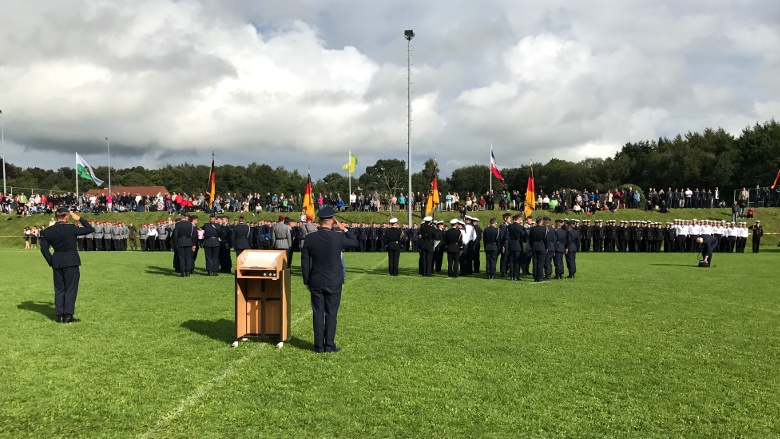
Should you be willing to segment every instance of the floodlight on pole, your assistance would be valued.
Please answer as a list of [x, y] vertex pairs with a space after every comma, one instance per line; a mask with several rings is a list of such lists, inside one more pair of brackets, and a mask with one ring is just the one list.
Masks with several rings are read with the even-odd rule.
[[411, 84], [410, 80], [411, 76], [411, 40], [414, 38], [415, 34], [413, 30], [404, 30], [404, 36], [407, 41], [407, 151], [408, 181], [407, 212], [408, 210], [408, 223], [409, 227], [412, 227], [412, 213], [414, 204], [412, 202], [414, 199], [412, 188], [412, 162], [410, 138], [411, 136], [411, 93], [410, 88]]
[[6, 167], [4, 151], [4, 116], [2, 110], [0, 110], [0, 143], [2, 150], [2, 156], [3, 166], [2, 170], [3, 180], [3, 192], [4, 196], [7, 192], [6, 181]]
[[110, 146], [110, 142], [108, 138], [106, 137], [105, 139], [107, 143], [108, 157], [108, 193], [110, 196], [111, 192], [111, 163]]

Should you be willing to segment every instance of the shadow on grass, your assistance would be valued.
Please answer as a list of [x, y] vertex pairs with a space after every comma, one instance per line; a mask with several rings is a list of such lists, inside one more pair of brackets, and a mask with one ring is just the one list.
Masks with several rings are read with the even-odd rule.
[[[176, 271], [172, 268], [168, 268], [164, 267], [149, 265], [146, 270], [146, 274], [152, 274], [172, 276], [180, 276], [180, 272]], [[200, 275], [198, 274], [206, 275], [207, 271], [204, 269], [199, 268], [195, 268], [194, 275]]]
[[235, 321], [224, 319], [220, 319], [215, 321], [201, 320], [189, 320], [181, 324], [180, 326], [191, 331], [210, 338], [228, 343], [230, 343], [235, 340]]
[[287, 342], [286, 345], [289, 345], [297, 349], [312, 351], [314, 351], [314, 346], [311, 342], [300, 339], [296, 337], [291, 337], [290, 341]]
[[16, 306], [19, 309], [36, 312], [44, 316], [53, 320], [56, 318], [53, 302], [44, 302], [25, 301]]
[[[388, 267], [383, 265], [379, 267], [371, 269], [356, 268], [347, 266], [347, 274], [363, 274], [376, 275], [389, 276], [388, 271]], [[413, 276], [420, 277], [418, 270], [415, 268], [399, 268], [399, 276]]]

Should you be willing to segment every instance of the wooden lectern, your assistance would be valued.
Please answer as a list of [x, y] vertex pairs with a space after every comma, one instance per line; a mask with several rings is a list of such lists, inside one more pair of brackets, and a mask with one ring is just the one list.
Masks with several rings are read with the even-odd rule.
[[236, 297], [235, 301], [236, 323], [236, 341], [244, 338], [259, 339], [270, 339], [278, 337], [280, 343], [290, 339], [290, 273], [285, 250], [245, 250], [237, 257], [236, 270]]

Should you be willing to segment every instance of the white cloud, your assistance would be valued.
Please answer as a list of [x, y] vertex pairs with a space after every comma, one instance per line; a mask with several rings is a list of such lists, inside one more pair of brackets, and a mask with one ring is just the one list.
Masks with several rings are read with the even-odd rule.
[[601, 0], [584, 4], [558, 1], [530, 4], [499, 0], [476, 3], [461, 0], [352, 3], [335, 1], [251, 2], [206, 0], [117, 2], [75, 1], [14, 2], [14, 14], [0, 16], [0, 108], [5, 112], [9, 162], [35, 166], [17, 146], [50, 151], [45, 166], [55, 167], [76, 148], [85, 153], [101, 153], [106, 135], [129, 155], [127, 165], [153, 165], [161, 152], [174, 164], [216, 151], [228, 161], [250, 160], [301, 169], [314, 162], [322, 175], [338, 169], [348, 148], [358, 152], [363, 164], [375, 158], [406, 158], [406, 44], [401, 31], [414, 28], [412, 89], [414, 164], [432, 156], [451, 167], [482, 162], [492, 142], [503, 166], [520, 166], [532, 156], [537, 160], [611, 155], [625, 143], [720, 126], [736, 133], [746, 125], [778, 116], [780, 88], [776, 79], [780, 27], [774, 18], [780, 8], [768, 0], [746, 6], [716, 0], [705, 5], [668, 2]]

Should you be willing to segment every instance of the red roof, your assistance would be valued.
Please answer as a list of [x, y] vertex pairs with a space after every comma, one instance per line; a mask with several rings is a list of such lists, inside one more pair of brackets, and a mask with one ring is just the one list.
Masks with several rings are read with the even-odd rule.
[[[139, 194], [143, 196], [156, 195], [159, 193], [164, 195], [169, 193], [165, 187], [161, 186], [116, 186], [111, 188], [112, 193], [116, 195], [121, 195], [125, 193], [132, 195], [136, 195]], [[99, 188], [97, 189], [91, 189], [87, 191], [87, 195], [108, 195], [108, 188]]]

